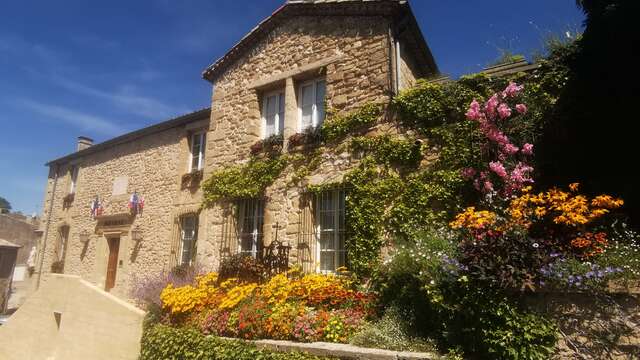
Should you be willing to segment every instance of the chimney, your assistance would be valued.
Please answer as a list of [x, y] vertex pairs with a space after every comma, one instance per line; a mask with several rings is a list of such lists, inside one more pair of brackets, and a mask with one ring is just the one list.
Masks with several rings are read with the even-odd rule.
[[92, 146], [93, 144], [93, 139], [84, 136], [80, 136], [76, 139], [78, 139], [77, 144], [77, 151], [80, 151], [88, 148]]

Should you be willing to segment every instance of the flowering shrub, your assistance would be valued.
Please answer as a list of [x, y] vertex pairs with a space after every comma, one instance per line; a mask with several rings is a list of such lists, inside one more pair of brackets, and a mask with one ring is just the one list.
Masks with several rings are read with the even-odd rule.
[[310, 274], [300, 277], [290, 278], [283, 274], [276, 275], [263, 284], [252, 282], [242, 282], [234, 278], [219, 282], [216, 272], [198, 277], [194, 284], [176, 287], [170, 284], [163, 290], [161, 296], [163, 308], [170, 322], [176, 324], [197, 324], [205, 334], [214, 334], [220, 336], [234, 336], [249, 339], [264, 338], [343, 342], [363, 325], [368, 317], [372, 315], [372, 296], [356, 289], [354, 283], [347, 279], [332, 275]]

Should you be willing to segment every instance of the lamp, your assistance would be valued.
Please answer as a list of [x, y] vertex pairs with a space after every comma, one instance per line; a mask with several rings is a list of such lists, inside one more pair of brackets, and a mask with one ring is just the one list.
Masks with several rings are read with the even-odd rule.
[[130, 231], [130, 232], [132, 240], [133, 240], [136, 242], [138, 242], [142, 240], [142, 230], [140, 230], [139, 226], [137, 226]]
[[90, 234], [86, 229], [79, 233], [79, 239], [81, 243], [85, 244], [89, 241], [90, 237]]

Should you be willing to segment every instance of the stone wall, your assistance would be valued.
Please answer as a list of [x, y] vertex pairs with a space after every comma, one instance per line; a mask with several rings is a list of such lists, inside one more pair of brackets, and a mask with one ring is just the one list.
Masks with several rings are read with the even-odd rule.
[[[76, 165], [80, 166], [75, 194], [72, 202], [64, 204], [63, 198], [70, 192], [70, 165], [66, 164], [57, 169], [55, 164], [49, 174], [42, 228], [47, 228], [48, 213], [52, 198], [53, 206], [50, 221], [45, 235], [45, 245], [38, 250], [40, 255], [44, 250], [43, 273], [50, 272], [59, 239], [58, 229], [65, 225], [70, 227], [66, 250], [64, 273], [79, 275], [100, 287], [105, 285], [108, 252], [107, 237], [120, 237], [119, 258], [114, 293], [125, 297], [132, 275], [142, 276], [168, 270], [177, 239], [175, 229], [176, 215], [187, 209], [197, 209], [201, 201], [200, 191], [182, 187], [181, 178], [188, 170], [189, 149], [188, 136], [193, 129], [187, 126], [172, 128], [90, 154], [79, 159]], [[144, 198], [145, 204], [143, 213], [129, 217], [128, 201], [134, 191]], [[103, 220], [93, 219], [90, 213], [90, 204], [97, 194], [104, 208]], [[114, 182], [117, 178], [126, 179], [125, 185], [114, 195]], [[142, 240], [134, 241], [130, 235], [135, 228], [139, 233]], [[82, 243], [80, 233], [89, 233], [88, 242]], [[201, 126], [208, 127], [208, 121], [202, 121]], [[54, 189], [56, 169], [59, 175]]]

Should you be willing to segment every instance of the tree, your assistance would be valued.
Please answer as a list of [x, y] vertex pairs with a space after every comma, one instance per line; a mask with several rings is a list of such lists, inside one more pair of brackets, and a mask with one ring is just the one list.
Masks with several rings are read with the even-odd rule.
[[626, 211], [635, 225], [640, 228], [640, 190], [638, 186], [635, 166], [637, 150], [637, 105], [640, 100], [640, 73], [636, 70], [640, 59], [636, 44], [640, 43], [640, 32], [637, 27], [637, 16], [640, 12], [640, 0], [578, 0], [578, 5], [586, 15], [584, 35], [577, 41], [577, 50], [574, 57], [569, 60], [569, 76], [565, 87], [554, 109], [539, 148], [541, 157], [540, 168], [544, 179], [542, 185], [563, 184], [582, 182], [584, 190], [591, 194], [608, 193], [624, 198]]
[[9, 202], [9, 201], [2, 197], [0, 197], [0, 209], [2, 210], [6, 210], [8, 211], [12, 209], [11, 205]]

